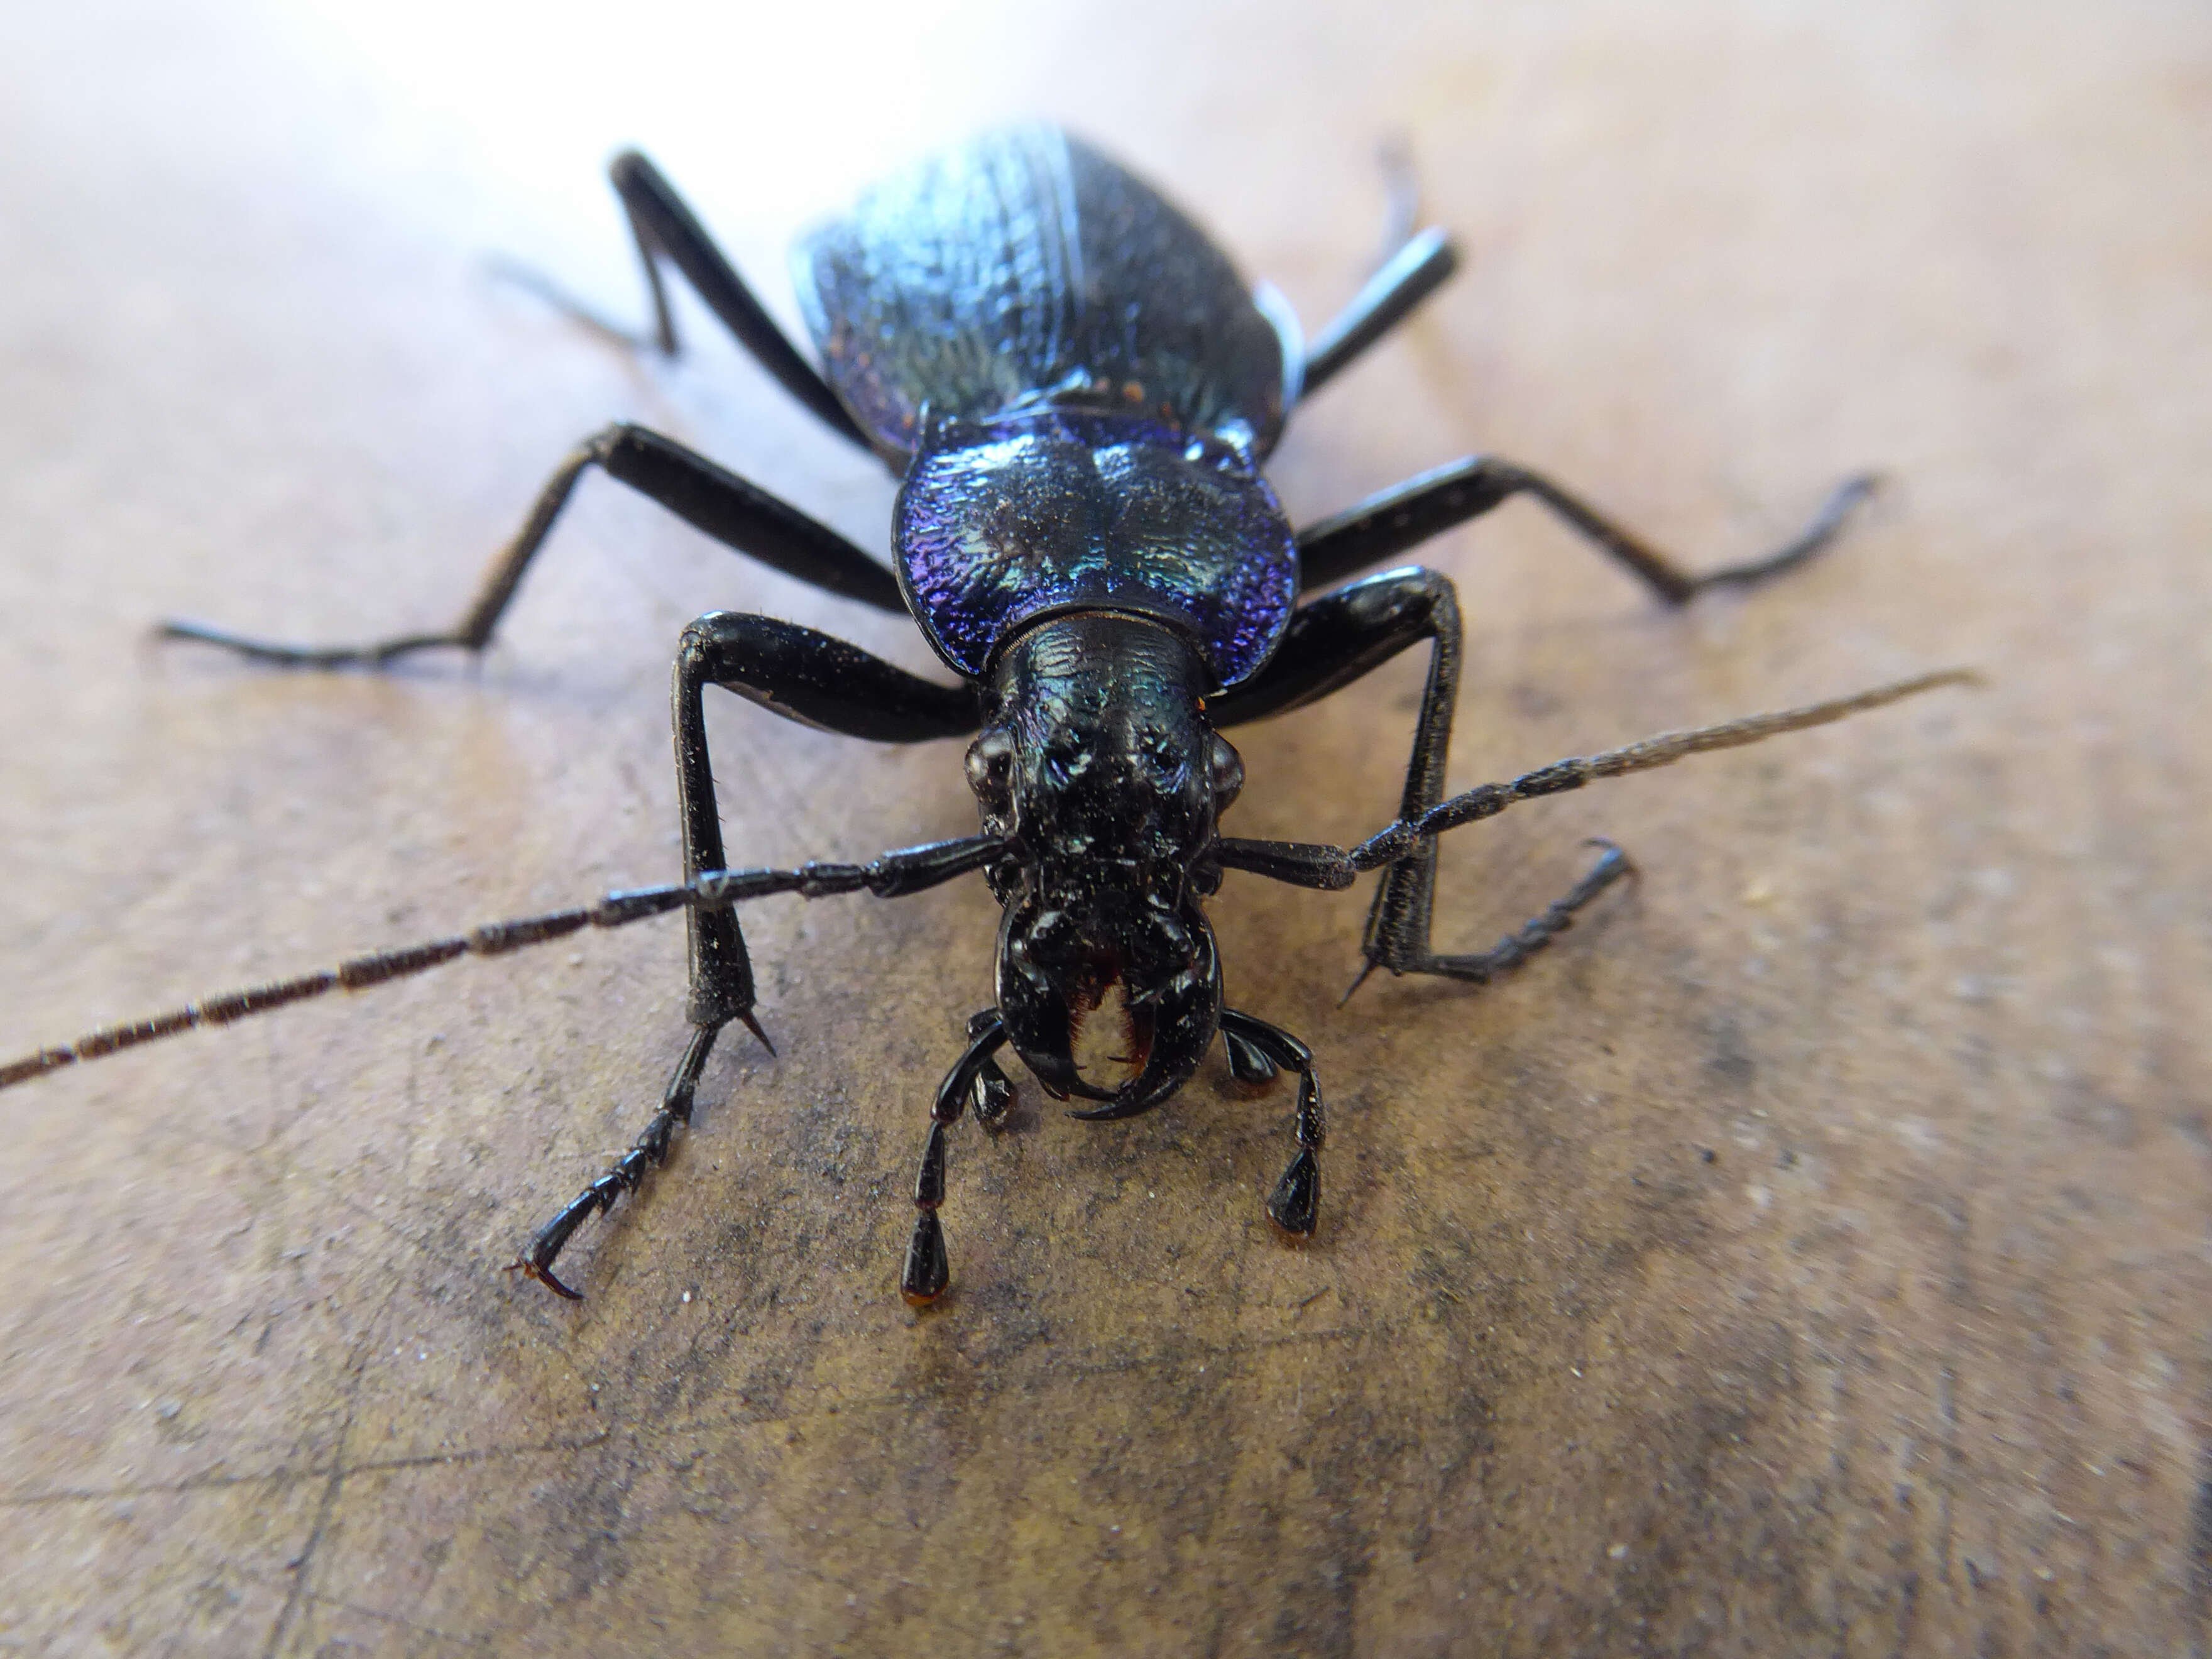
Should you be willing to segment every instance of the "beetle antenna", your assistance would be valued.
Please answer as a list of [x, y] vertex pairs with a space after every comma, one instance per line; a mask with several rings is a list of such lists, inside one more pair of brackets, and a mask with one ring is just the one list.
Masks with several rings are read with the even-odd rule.
[[566, 936], [587, 926], [614, 927], [696, 902], [695, 885], [688, 884], [611, 894], [592, 906], [490, 923], [463, 935], [350, 957], [328, 969], [204, 997], [164, 1012], [101, 1028], [66, 1045], [45, 1048], [0, 1065], [0, 1089], [58, 1070], [203, 1026], [219, 1026], [338, 990], [354, 991], [427, 971], [463, 955], [496, 956]]
[[1973, 669], [1954, 668], [1929, 672], [1839, 698], [1654, 737], [1591, 756], [1563, 759], [1506, 782], [1486, 783], [1443, 801], [1412, 819], [1401, 819], [1350, 849], [1325, 844], [1219, 837], [1209, 848], [1207, 857], [1220, 868], [1247, 871], [1285, 884], [1324, 890], [1340, 890], [1353, 885], [1359, 875], [1418, 855], [1424, 842], [1462, 825], [1495, 816], [1516, 804], [1585, 786], [1593, 781], [1667, 766], [1693, 755], [1753, 744], [1780, 734], [1827, 724], [1939, 687], [1982, 685], [1984, 677]]
[[1952, 668], [1932, 672], [1848, 696], [1796, 708], [1744, 717], [1704, 727], [1664, 733], [1591, 756], [1561, 760], [1504, 783], [1486, 784], [1442, 802], [1410, 824], [1401, 821], [1351, 851], [1350, 861], [1356, 869], [1370, 869], [1402, 856], [1397, 843], [1416, 842], [1499, 812], [1518, 802], [1583, 787], [1590, 782], [1664, 767], [1693, 755], [1751, 744], [1783, 734], [1831, 723], [1941, 687], [1984, 685], [1985, 677], [1972, 668]]
[[[219, 1026], [338, 990], [356, 991], [429, 970], [464, 955], [497, 956], [562, 938], [588, 927], [611, 928], [679, 909], [725, 910], [749, 899], [791, 891], [809, 898], [863, 891], [886, 897], [903, 896], [980, 867], [1004, 852], [1005, 842], [997, 837], [974, 836], [889, 853], [866, 865], [813, 862], [793, 868], [708, 872], [684, 883], [612, 892], [587, 906], [484, 924], [464, 934], [348, 958], [331, 968], [204, 997], [161, 1013], [103, 1027], [66, 1045], [46, 1047], [0, 1065], [0, 1090], [73, 1065], [204, 1026]], [[745, 1014], [742, 1021], [775, 1054], [763, 1030]]]

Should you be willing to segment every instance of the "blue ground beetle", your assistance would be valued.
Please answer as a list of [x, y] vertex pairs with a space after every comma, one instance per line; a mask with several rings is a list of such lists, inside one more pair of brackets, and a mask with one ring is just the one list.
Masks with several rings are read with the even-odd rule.
[[[568, 1297], [554, 1264], [574, 1231], [663, 1161], [720, 1030], [734, 1020], [766, 1042], [735, 904], [770, 893], [902, 895], [980, 871], [1003, 906], [993, 1005], [969, 1020], [969, 1042], [937, 1092], [914, 1196], [918, 1209], [901, 1288], [918, 1305], [945, 1290], [945, 1133], [969, 1106], [995, 1124], [1012, 1096], [996, 1053], [1009, 1045], [1049, 1096], [1094, 1103], [1073, 1116], [1115, 1120], [1154, 1109], [1187, 1083], [1217, 1036], [1239, 1080], [1298, 1073], [1294, 1154], [1265, 1208], [1285, 1234], [1316, 1231], [1323, 1112], [1311, 1051], [1279, 1026], [1224, 1006], [1222, 964], [1203, 905], [1229, 869], [1324, 890], [1382, 872], [1364, 934], [1364, 968], [1483, 981], [1524, 961], [1631, 866], [1610, 844], [1566, 896], [1486, 952], [1442, 955], [1429, 943], [1437, 836], [1519, 801], [1844, 716], [1961, 676], [1935, 674], [1837, 701], [1658, 738], [1443, 797], [1462, 632], [1451, 582], [1420, 568], [1348, 580], [1516, 495], [1537, 500], [1670, 604], [1782, 572], [1819, 550], [1871, 484], [1846, 480], [1794, 541], [1761, 559], [1695, 577], [1543, 476], [1495, 457], [1461, 460], [1295, 532], [1261, 470], [1290, 412], [1407, 315], [1453, 270], [1450, 242], [1402, 214], [1395, 246], [1346, 311], [1310, 345], [1279, 296], [1246, 285], [1226, 257], [1162, 195], [1084, 142], [1041, 125], [977, 137], [879, 185], [797, 246], [792, 268], [820, 369], [787, 339], [660, 172], [635, 152], [611, 168], [642, 259], [661, 350], [677, 350], [662, 269], [672, 265], [759, 362], [818, 420], [878, 455], [899, 479], [890, 568], [797, 509], [659, 434], [620, 423], [592, 436], [562, 462], [454, 629], [350, 648], [295, 648], [181, 622], [163, 631], [293, 667], [374, 666], [434, 647], [481, 650], [582, 474], [597, 467], [742, 553], [847, 599], [912, 617], [958, 684], [927, 681], [824, 634], [763, 616], [717, 611], [684, 630], [673, 670], [673, 721], [686, 879], [232, 993], [0, 1066], [0, 1087], [156, 1036], [573, 933], [683, 908], [690, 924], [690, 1037], [655, 1115], [629, 1151], [537, 1231], [513, 1266]], [[710, 684], [821, 730], [885, 743], [964, 737], [981, 833], [853, 865], [727, 869], [702, 708]], [[1430, 665], [1398, 818], [1358, 848], [1251, 841], [1219, 832], [1244, 770], [1224, 729], [1324, 697], [1424, 641]]]

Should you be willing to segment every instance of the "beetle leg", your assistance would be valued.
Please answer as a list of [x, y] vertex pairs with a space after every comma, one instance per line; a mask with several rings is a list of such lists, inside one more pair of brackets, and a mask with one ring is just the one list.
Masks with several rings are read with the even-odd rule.
[[981, 1083], [988, 1072], [1003, 1077], [993, 1057], [1007, 1039], [1000, 1014], [995, 1008], [981, 1011], [969, 1021], [970, 1042], [942, 1082], [933, 1103], [931, 1125], [917, 1173], [914, 1197], [917, 1212], [901, 1276], [901, 1294], [911, 1306], [925, 1307], [940, 1297], [949, 1283], [949, 1261], [943, 1231], [936, 1213], [945, 1197], [945, 1137], [948, 1128], [958, 1121], [972, 1097], [980, 1100]]
[[647, 337], [606, 319], [550, 279], [524, 264], [501, 258], [494, 270], [594, 331], [633, 349], [654, 346], [672, 358], [681, 351], [661, 269], [663, 259], [672, 263], [737, 340], [785, 390], [840, 435], [866, 449], [870, 441], [821, 375], [778, 326], [679, 194], [646, 155], [626, 150], [610, 162], [609, 175], [633, 234], [653, 313], [653, 332]]
[[[987, 1060], [977, 1073], [970, 1098], [978, 1121], [988, 1129], [997, 1130], [1002, 1124], [1013, 1100], [1013, 1085], [995, 1059]], [[1000, 1021], [996, 1009], [987, 1009], [971, 1017], [968, 1024], [968, 1036], [974, 1040]]]
[[[1340, 689], [1425, 639], [1432, 642], [1429, 672], [1421, 702], [1398, 817], [1410, 822], [1442, 799], [1462, 654], [1462, 624], [1455, 590], [1449, 580], [1433, 571], [1417, 569], [1376, 575], [1314, 601], [1296, 611], [1283, 645], [1261, 672], [1212, 705], [1217, 726], [1296, 708]], [[1427, 938], [1438, 851], [1432, 837], [1421, 842], [1388, 870], [1367, 922], [1365, 951], [1372, 963], [1382, 939]]]
[[1376, 269], [1351, 302], [1322, 329], [1303, 354], [1303, 371], [1298, 394], [1301, 399], [1334, 376], [1406, 317], [1456, 270], [1456, 252], [1442, 229], [1418, 230], [1420, 191], [1404, 143], [1394, 142], [1384, 144], [1379, 155], [1386, 185], [1385, 230]]
[[1346, 1000], [1375, 967], [1382, 967], [1395, 974], [1435, 975], [1482, 984], [1520, 965], [1571, 926], [1576, 913], [1620, 879], [1637, 872], [1625, 852], [1609, 841], [1596, 839], [1591, 843], [1604, 848], [1599, 859], [1569, 892], [1485, 952], [1441, 955], [1431, 951], [1425, 927], [1417, 935], [1401, 923], [1399, 933], [1377, 934], [1371, 927], [1367, 945], [1369, 963], [1345, 994]]
[[580, 1295], [554, 1275], [553, 1264], [571, 1236], [590, 1214], [609, 1211], [618, 1195], [636, 1190], [647, 1170], [664, 1163], [677, 1125], [690, 1125], [696, 1085], [720, 1028], [697, 1026], [665, 1091], [662, 1107], [622, 1157], [538, 1230], [524, 1252], [511, 1267], [569, 1300], [581, 1300]]
[[[1483, 784], [1401, 817], [1351, 849], [1324, 844], [1220, 837], [1210, 846], [1205, 860], [1212, 870], [1244, 870], [1295, 885], [1326, 890], [1346, 890], [1366, 871], [1389, 869], [1369, 918], [1364, 947], [1369, 963], [1353, 988], [1376, 966], [1479, 980], [1515, 965], [1570, 925], [1573, 913], [1632, 868], [1617, 848], [1600, 841], [1607, 852], [1570, 894], [1491, 951], [1467, 957], [1437, 957], [1427, 950], [1435, 842], [1443, 832], [1495, 816], [1516, 804], [1580, 788], [1592, 782], [1668, 766], [1690, 756], [1748, 745], [1778, 735], [1832, 723], [1941, 687], [1980, 684], [1983, 678], [1971, 668], [1937, 670], [1827, 701], [1656, 736], [1590, 756], [1565, 758], [1508, 781]], [[1427, 573], [1405, 573], [1345, 590], [1347, 596]], [[1432, 855], [1418, 867], [1416, 850], [1425, 844]], [[1416, 772], [1419, 767], [1422, 739], [1417, 735]], [[1424, 732], [1432, 710], [1424, 705]]]
[[1283, 1030], [1249, 1014], [1224, 1008], [1219, 1018], [1224, 1037], [1261, 1056], [1273, 1066], [1298, 1073], [1300, 1082], [1294, 1129], [1297, 1149], [1266, 1203], [1267, 1217], [1285, 1235], [1300, 1241], [1312, 1237], [1317, 1227], [1319, 1192], [1318, 1155], [1326, 1136], [1323, 1109], [1310, 1051], [1304, 1042]]
[[610, 177], [630, 221], [653, 301], [659, 343], [664, 350], [674, 355], [678, 343], [657, 265], [662, 257], [672, 263], [732, 334], [788, 392], [831, 429], [865, 449], [871, 442], [821, 375], [782, 333], [678, 193], [647, 158], [635, 151], [624, 151], [610, 164]]
[[[788, 718], [842, 734], [886, 742], [910, 742], [963, 735], [976, 729], [980, 717], [972, 691], [926, 681], [841, 641], [791, 623], [745, 613], [714, 612], [696, 619], [683, 634], [672, 675], [672, 700], [687, 878], [726, 865], [703, 713], [703, 688], [714, 683]], [[691, 1021], [701, 1026], [751, 1020], [754, 980], [733, 912], [691, 912]]]
[[403, 655], [434, 647], [482, 651], [585, 471], [595, 465], [722, 543], [787, 575], [884, 611], [904, 612], [896, 579], [887, 568], [836, 532], [750, 483], [668, 438], [635, 425], [617, 423], [601, 431], [571, 452], [544, 487], [520, 530], [489, 564], [468, 612], [450, 632], [404, 636], [357, 647], [313, 647], [256, 641], [196, 623], [169, 620], [160, 626], [161, 635], [222, 646], [256, 660], [295, 667], [380, 666]]
[[1433, 227], [1413, 236], [1397, 247], [1341, 312], [1322, 328], [1305, 352], [1299, 394], [1302, 402], [1406, 318], [1457, 270], [1457, 254], [1445, 231]]
[[1644, 581], [1664, 601], [1679, 605], [1712, 586], [1747, 585], [1785, 570], [1813, 556], [1832, 540], [1854, 508], [1875, 490], [1873, 475], [1854, 475], [1838, 486], [1797, 536], [1763, 557], [1693, 576], [1642, 538], [1534, 471], [1494, 457], [1472, 457], [1419, 476], [1300, 532], [1297, 537], [1303, 586], [1319, 589], [1392, 557], [1525, 493]]
[[[1417, 569], [1369, 578], [1315, 601], [1296, 611], [1282, 649], [1254, 681], [1216, 701], [1215, 722], [1225, 725], [1298, 707], [1333, 692], [1425, 638], [1434, 641], [1399, 815], [1401, 822], [1413, 823], [1442, 800], [1462, 651], [1462, 626], [1453, 585], [1437, 573]], [[1396, 973], [1433, 973], [1480, 981], [1516, 963], [1567, 927], [1571, 915], [1626, 870], [1626, 858], [1614, 850], [1570, 896], [1489, 953], [1440, 957], [1429, 950], [1437, 854], [1437, 839], [1427, 836], [1388, 869], [1370, 908], [1362, 944], [1367, 963], [1359, 978], [1380, 966]]]
[[[930, 683], [830, 636], [773, 618], [720, 611], [701, 617], [685, 629], [675, 662], [672, 699], [687, 881], [726, 866], [703, 714], [703, 689], [712, 682], [790, 718], [846, 735], [896, 743], [964, 734], [979, 724], [971, 693]], [[694, 1091], [708, 1053], [724, 1024], [740, 1022], [775, 1053], [755, 1013], [755, 981], [734, 908], [689, 909], [691, 1038], [667, 1086], [662, 1108], [624, 1157], [542, 1228], [516, 1267], [565, 1296], [574, 1294], [552, 1276], [553, 1261], [581, 1222], [636, 1187], [647, 1169], [662, 1162], [676, 1127], [689, 1123]]]
[[[877, 741], [908, 742], [967, 734], [980, 723], [972, 692], [930, 683], [834, 638], [775, 618], [718, 611], [701, 617], [685, 629], [673, 669], [672, 699], [687, 878], [726, 866], [704, 719], [703, 688], [713, 683], [803, 723]], [[755, 986], [749, 958], [733, 910], [689, 914], [690, 961], [690, 1019], [702, 1031], [738, 1019], [767, 1042], [754, 1017]]]

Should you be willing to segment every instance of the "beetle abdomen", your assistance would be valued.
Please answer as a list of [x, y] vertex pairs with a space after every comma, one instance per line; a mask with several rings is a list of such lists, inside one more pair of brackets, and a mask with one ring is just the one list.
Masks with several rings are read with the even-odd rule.
[[922, 406], [938, 416], [982, 422], [1042, 394], [1069, 386], [1193, 433], [1230, 436], [1263, 456], [1279, 434], [1286, 406], [1286, 364], [1297, 359], [1226, 258], [1176, 207], [1110, 160], [1055, 129], [1038, 125], [991, 134], [922, 161], [865, 193], [850, 214], [805, 236], [793, 251], [793, 281], [830, 382], [881, 451], [900, 460], [914, 453]]
[[1024, 623], [1058, 611], [1099, 608], [1154, 616], [1189, 635], [1203, 647], [1219, 687], [1236, 684], [1262, 665], [1287, 629], [1297, 588], [1297, 562], [1291, 530], [1272, 490], [1237, 448], [1128, 417], [1044, 407], [986, 427], [933, 425], [901, 488], [893, 530], [908, 605], [940, 656], [968, 678], [981, 678], [999, 643]]

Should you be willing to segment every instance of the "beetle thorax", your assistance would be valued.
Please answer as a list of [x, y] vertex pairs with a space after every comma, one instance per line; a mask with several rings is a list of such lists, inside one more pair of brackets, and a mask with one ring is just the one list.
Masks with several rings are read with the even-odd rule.
[[1098, 1115], [1121, 1116], [1158, 1103], [1188, 1078], [1213, 1035], [1221, 1001], [1218, 955], [1190, 872], [1213, 836], [1216, 817], [1241, 782], [1241, 763], [1204, 718], [1202, 659], [1179, 635], [1146, 618], [1091, 611], [1047, 619], [1010, 642], [995, 670], [994, 716], [969, 750], [968, 769], [988, 832], [1009, 836], [1017, 850], [991, 877], [1004, 906], [997, 975], [1000, 1011], [1014, 1047], [1048, 1091], [1108, 1102]]

